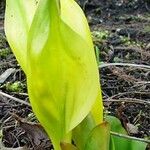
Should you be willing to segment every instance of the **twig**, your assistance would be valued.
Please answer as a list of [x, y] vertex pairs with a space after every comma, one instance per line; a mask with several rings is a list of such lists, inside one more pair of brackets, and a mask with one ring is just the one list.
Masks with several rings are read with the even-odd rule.
[[130, 88], [134, 89], [133, 88], [142, 86], [148, 84], [150, 84], [150, 82], [148, 81], [138, 81], [140, 82], [136, 82], [135, 85], [134, 85]]
[[150, 92], [145, 92], [133, 91], [129, 91], [131, 92], [126, 92], [120, 93], [113, 95], [110, 97], [108, 98], [111, 99], [112, 99], [119, 96], [123, 96], [129, 94], [139, 94], [148, 95], [149, 93]]
[[121, 102], [134, 103], [145, 104], [149, 104], [150, 106], [150, 101], [147, 101], [139, 99], [127, 98], [113, 99], [108, 98], [107, 100], [102, 100], [105, 102]]
[[18, 98], [16, 98], [1, 91], [0, 90], [0, 95], [4, 96], [13, 100], [20, 103], [24, 104], [28, 106], [29, 106], [31, 105], [27, 102]]
[[123, 69], [118, 67], [113, 67], [115, 68], [111, 69], [112, 73], [120, 78], [124, 80], [132, 83], [135, 82], [139, 82], [142, 80], [138, 79], [137, 79], [131, 75], [127, 75]]
[[145, 8], [149, 11], [150, 11], [150, 7], [149, 9], [148, 4], [149, 3], [145, 2]]
[[112, 47], [116, 50], [130, 50], [141, 53], [143, 55], [147, 57], [150, 57], [150, 53], [146, 51], [145, 52], [142, 48], [134, 47]]
[[110, 131], [111, 135], [114, 135], [115, 136], [124, 138], [132, 140], [140, 141], [141, 142], [150, 143], [150, 140], [139, 138], [126, 135], [117, 133], [115, 132]]
[[28, 94], [26, 93], [24, 93], [12, 92], [14, 94], [24, 96], [28, 96]]
[[145, 69], [150, 69], [150, 66], [146, 65], [137, 64], [123, 63], [103, 63], [99, 65], [99, 68], [102, 68], [112, 66], [122, 66], [135, 67]]
[[150, 84], [150, 81], [140, 81], [135, 84], [143, 84], [141, 85], [146, 84]]

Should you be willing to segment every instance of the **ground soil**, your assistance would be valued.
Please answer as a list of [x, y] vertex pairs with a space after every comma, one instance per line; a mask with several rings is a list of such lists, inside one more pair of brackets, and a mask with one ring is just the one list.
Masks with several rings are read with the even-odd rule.
[[[150, 66], [150, 1], [138, 0], [84, 0], [80, 0], [79, 2], [87, 17], [90, 26], [95, 47], [96, 55], [100, 68], [100, 77], [105, 109], [104, 113], [113, 115], [119, 118], [129, 135], [141, 138], [150, 138], [150, 68], [145, 66]], [[4, 93], [0, 95], [0, 123], [3, 136], [3, 143], [6, 147], [10, 147], [12, 148], [26, 146], [31, 149], [40, 150], [41, 148], [35, 146], [35, 142], [32, 138], [35, 136], [31, 136], [26, 129], [27, 125], [25, 127], [22, 118], [32, 122], [38, 122], [34, 115], [30, 106], [16, 101], [12, 98], [10, 96], [24, 100], [25, 102], [28, 101], [28, 97], [26, 85], [26, 79], [24, 74], [17, 62], [9, 46], [5, 37], [3, 24], [4, 18], [4, 4], [2, 0], [0, 3], [0, 91]], [[102, 66], [101, 63], [126, 63], [127, 66], [118, 65], [108, 66]], [[45, 143], [46, 147], [41, 149], [51, 149], [51, 144], [46, 145], [46, 141]], [[132, 66], [129, 64], [146, 65], [144, 66]], [[9, 95], [4, 95], [5, 92]]]

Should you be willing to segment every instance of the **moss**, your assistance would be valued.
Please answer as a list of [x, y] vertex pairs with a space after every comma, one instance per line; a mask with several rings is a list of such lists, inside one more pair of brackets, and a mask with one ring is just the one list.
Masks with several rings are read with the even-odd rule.
[[25, 88], [25, 84], [24, 84], [19, 81], [17, 81], [13, 83], [8, 82], [8, 84], [7, 82], [5, 86], [7, 91], [14, 92], [23, 92], [24, 88]]
[[0, 58], [6, 58], [11, 52], [10, 48], [4, 48], [0, 49]]
[[5, 48], [7, 46], [7, 42], [5, 37], [1, 34], [0, 35], [0, 49]]
[[125, 36], [120, 36], [121, 42], [123, 44], [125, 44], [130, 45], [131, 43], [131, 39]]
[[93, 40], [95, 41], [99, 41], [107, 39], [108, 35], [109, 37], [109, 32], [106, 30], [102, 30], [100, 31], [94, 31], [92, 32]]
[[146, 33], [150, 33], [150, 26], [148, 25], [149, 26], [145, 26], [143, 31]]

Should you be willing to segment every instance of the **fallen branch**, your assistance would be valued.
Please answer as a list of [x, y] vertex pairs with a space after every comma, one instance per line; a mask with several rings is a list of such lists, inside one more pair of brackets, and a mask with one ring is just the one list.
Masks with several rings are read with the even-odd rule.
[[140, 53], [146, 57], [150, 57], [150, 53], [146, 51], [145, 52], [142, 48], [136, 47], [113, 47], [113, 49], [118, 50], [128, 50], [129, 51], [130, 50]]
[[121, 102], [134, 103], [145, 104], [149, 104], [150, 106], [150, 101], [147, 101], [139, 99], [128, 98], [124, 98], [114, 99], [107, 98], [106, 100], [103, 100], [103, 102]]
[[126, 74], [124, 70], [123, 69], [123, 68], [116, 67], [112, 67], [111, 70], [113, 74], [119, 77], [119, 78], [132, 83], [135, 82], [141, 82], [141, 80], [140, 79], [136, 79], [134, 76]]
[[141, 91], [143, 92], [137, 91], [131, 91], [129, 92], [130, 91], [126, 92], [120, 93], [110, 96], [112, 97], [109, 97], [109, 99], [113, 99], [119, 96], [123, 96], [129, 94], [127, 95], [132, 94], [139, 94], [146, 95], [150, 94], [148, 90], [148, 92], [144, 91], [145, 92]]
[[103, 63], [99, 65], [99, 68], [102, 68], [112, 66], [122, 66], [135, 67], [143, 69], [148, 69], [149, 71], [150, 67], [150, 66], [146, 65], [137, 64], [123, 63]]
[[16, 98], [12, 96], [1, 91], [0, 90], [0, 95], [1, 95], [5, 97], [9, 98], [17, 102], [24, 104], [28, 106], [29, 106], [31, 105], [27, 102], [18, 98]]

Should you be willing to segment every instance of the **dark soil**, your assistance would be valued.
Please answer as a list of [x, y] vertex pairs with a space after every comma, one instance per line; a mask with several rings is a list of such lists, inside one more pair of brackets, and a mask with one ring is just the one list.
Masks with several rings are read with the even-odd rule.
[[[84, 10], [88, 19], [91, 29], [96, 52], [97, 60], [100, 65], [100, 74], [105, 110], [105, 114], [110, 114], [119, 118], [130, 135], [137, 137], [150, 139], [150, 68], [139, 66], [107, 66], [101, 68], [101, 63], [124, 63], [150, 66], [150, 1], [146, 0], [80, 0], [80, 5]], [[0, 121], [1, 129], [3, 132], [3, 144], [7, 147], [21, 147], [25, 145], [29, 148], [37, 150], [44, 149], [51, 149], [51, 144], [45, 144], [41, 149], [41, 142], [38, 146], [37, 141], [33, 140], [34, 134], [26, 130], [28, 122], [37, 122], [37, 120], [32, 112], [31, 107], [25, 104], [16, 102], [13, 98], [9, 98], [8, 95], [24, 100], [25, 102], [28, 101], [28, 97], [26, 85], [26, 79], [24, 74], [20, 67], [17, 63], [15, 58], [10, 49], [4, 34], [3, 22], [4, 18], [4, 5], [3, 1], [0, 1], [0, 91], [9, 95], [0, 94]], [[2, 79], [2, 74], [6, 76]], [[28, 120], [24, 122], [22, 118]], [[20, 118], [16, 117], [17, 114]]]

